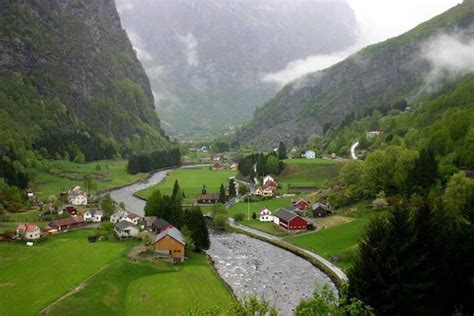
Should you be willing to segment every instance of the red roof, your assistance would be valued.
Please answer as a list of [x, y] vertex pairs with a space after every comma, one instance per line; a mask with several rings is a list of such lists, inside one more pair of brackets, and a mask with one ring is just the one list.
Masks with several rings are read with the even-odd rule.
[[217, 162], [213, 165], [213, 168], [218, 169], [225, 167], [221, 164]]
[[132, 220], [136, 218], [139, 218], [139, 216], [133, 213], [131, 213], [127, 216], [129, 219], [133, 219]]
[[84, 223], [82, 216], [73, 216], [68, 218], [56, 220], [51, 223], [54, 227], [58, 227], [70, 225], [80, 224]]
[[198, 200], [217, 200], [219, 199], [219, 195], [215, 194], [204, 194], [200, 196]]
[[17, 226], [17, 230], [19, 230], [29, 232], [34, 232], [40, 228], [38, 226], [33, 224], [29, 224], [25, 223], [26, 224], [21, 224]]
[[275, 181], [271, 180], [269, 180], [265, 183], [264, 187], [266, 188], [275, 189], [279, 186], [278, 185]]

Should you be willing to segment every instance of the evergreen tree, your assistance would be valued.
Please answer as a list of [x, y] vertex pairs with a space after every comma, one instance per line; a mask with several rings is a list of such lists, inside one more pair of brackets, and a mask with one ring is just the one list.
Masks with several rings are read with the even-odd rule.
[[159, 189], [156, 190], [150, 195], [146, 203], [144, 209], [146, 217], [147, 216], [156, 216], [161, 217], [162, 211], [162, 197], [161, 193]]
[[438, 166], [433, 151], [424, 149], [421, 150], [418, 158], [415, 162], [415, 165], [410, 177], [409, 180], [412, 185], [413, 189], [420, 193], [424, 194], [428, 193], [429, 189], [436, 183], [437, 178]]
[[278, 157], [280, 160], [287, 159], [287, 150], [286, 146], [283, 141], [280, 141], [277, 152], [278, 153]]
[[116, 208], [114, 203], [110, 196], [110, 194], [106, 194], [100, 203], [100, 207], [106, 215], [110, 215], [115, 211], [115, 207]]
[[191, 236], [194, 242], [195, 250], [199, 252], [209, 249], [210, 245], [209, 233], [207, 227], [204, 217], [199, 207], [193, 207], [186, 211], [185, 220], [186, 225], [192, 232]]
[[252, 219], [255, 220], [256, 220], [257, 216], [255, 212], [253, 212], [252, 215]]
[[229, 197], [232, 198], [236, 196], [235, 180], [233, 178], [229, 180], [228, 190], [229, 194]]
[[223, 204], [226, 202], [226, 195], [225, 188], [223, 184], [221, 184], [219, 194], [219, 202]]
[[172, 194], [173, 199], [174, 199], [177, 197], [179, 190], [180, 192], [180, 188], [177, 178], [174, 183]]

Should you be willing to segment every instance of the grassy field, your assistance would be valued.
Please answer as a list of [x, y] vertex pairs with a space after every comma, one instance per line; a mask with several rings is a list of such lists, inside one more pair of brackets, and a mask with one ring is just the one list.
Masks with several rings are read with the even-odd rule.
[[259, 217], [259, 211], [265, 207], [269, 209], [269, 210], [273, 212], [282, 207], [292, 205], [292, 201], [291, 198], [281, 198], [279, 199], [274, 199], [262, 201], [254, 202], [246, 203], [248, 202], [240, 202], [228, 209], [229, 216], [232, 217], [239, 213], [243, 213], [247, 217], [248, 208], [250, 211], [250, 217], [254, 211]]
[[346, 271], [352, 264], [353, 257], [354, 253], [357, 248], [357, 244], [364, 232], [365, 226], [372, 217], [379, 215], [384, 216], [387, 211], [378, 211], [363, 209], [365, 204], [362, 203], [349, 209], [343, 209], [336, 212], [339, 216], [348, 217], [349, 221], [343, 224], [326, 228], [313, 234], [308, 234], [286, 238], [287, 241], [308, 249], [313, 251], [325, 257]]
[[159, 188], [163, 194], [171, 195], [175, 180], [178, 180], [180, 186], [187, 197], [196, 196], [200, 194], [204, 183], [206, 185], [208, 193], [218, 193], [221, 184], [228, 185], [229, 180], [228, 178], [237, 174], [233, 171], [218, 171], [210, 170], [209, 167], [203, 167], [201, 168], [182, 168], [174, 170], [166, 179], [156, 186], [151, 187], [137, 192], [137, 195], [145, 199], [157, 188]]
[[137, 180], [145, 179], [147, 175], [145, 173], [134, 175], [128, 174], [126, 168], [127, 160], [113, 160], [99, 161], [91, 163], [80, 164], [68, 161], [60, 161], [56, 160], [50, 162], [52, 167], [48, 172], [36, 172], [33, 176], [32, 186], [39, 198], [44, 199], [51, 195], [57, 195], [61, 191], [65, 191], [76, 185], [84, 186], [84, 180], [85, 176], [89, 176], [97, 185], [97, 189], [100, 190], [131, 183]]
[[28, 247], [21, 243], [0, 243], [0, 264], [1, 268], [0, 279], [0, 315], [31, 315], [36, 314], [44, 307], [84, 280], [102, 267], [122, 256], [127, 247], [127, 243], [109, 242], [90, 243], [86, 240], [91, 231], [76, 231], [51, 237], [47, 240], [32, 247]]
[[331, 179], [334, 179], [337, 175], [340, 167], [340, 163], [331, 160], [321, 159], [289, 159], [284, 160], [285, 168], [277, 179], [282, 187], [282, 191], [285, 192], [293, 191], [291, 187], [299, 186], [304, 187], [313, 187], [317, 188], [322, 187]]
[[176, 272], [164, 273], [143, 277], [132, 282], [128, 288], [126, 302], [126, 314], [131, 315], [184, 315], [198, 303], [201, 307], [208, 308], [214, 306], [226, 307], [234, 300], [231, 294], [222, 280], [218, 278], [215, 272], [207, 260], [206, 256], [202, 254], [195, 254], [191, 253], [189, 261], [184, 264], [180, 270]]

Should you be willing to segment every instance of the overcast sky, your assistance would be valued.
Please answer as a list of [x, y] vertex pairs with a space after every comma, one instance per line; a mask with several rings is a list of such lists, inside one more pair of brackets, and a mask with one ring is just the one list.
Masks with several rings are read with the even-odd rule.
[[462, 0], [347, 0], [353, 9], [359, 25], [360, 37], [356, 45], [348, 49], [328, 55], [321, 55], [309, 56], [303, 59], [292, 61], [285, 68], [273, 73], [265, 74], [261, 77], [264, 81], [275, 82], [282, 85], [299, 77], [307, 73], [326, 68], [338, 62], [359, 49], [370, 44], [376, 43], [401, 34], [411, 29], [421, 23], [437, 15], [462, 2]]

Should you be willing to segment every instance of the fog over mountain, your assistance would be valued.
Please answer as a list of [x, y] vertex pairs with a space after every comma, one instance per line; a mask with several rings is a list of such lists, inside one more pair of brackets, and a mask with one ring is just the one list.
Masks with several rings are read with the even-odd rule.
[[[291, 0], [241, 1], [226, 0], [222, 1], [195, 1], [191, 0], [171, 1], [117, 0], [117, 6], [124, 26], [150, 79], [157, 109], [162, 120], [163, 127], [172, 134], [186, 134], [195, 136], [213, 130], [243, 123], [251, 118], [256, 106], [273, 96], [283, 83], [300, 75], [298, 71], [298, 60], [304, 60], [310, 56], [338, 54], [354, 45], [357, 37], [357, 25], [354, 13], [345, 0], [323, 0], [313, 1]], [[279, 72], [291, 66], [291, 75]], [[329, 57], [328, 64], [334, 61]]]

